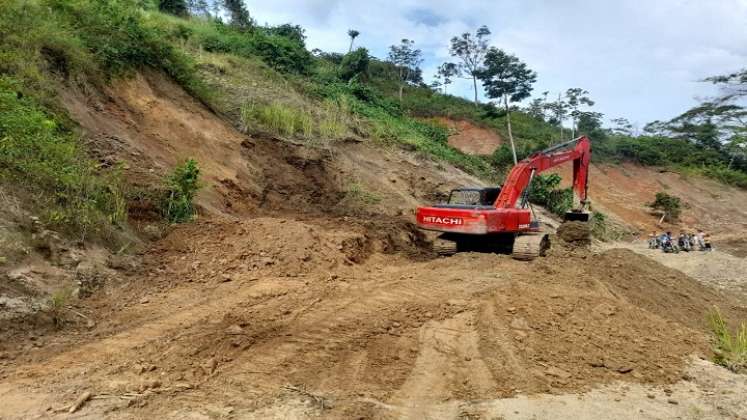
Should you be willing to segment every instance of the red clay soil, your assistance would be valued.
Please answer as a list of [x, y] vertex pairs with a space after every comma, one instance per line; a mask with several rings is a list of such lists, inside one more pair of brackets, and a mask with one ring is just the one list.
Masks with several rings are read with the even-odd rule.
[[456, 120], [444, 117], [437, 118], [437, 120], [448, 128], [450, 135], [448, 141], [449, 145], [465, 153], [475, 155], [491, 155], [503, 142], [500, 136], [495, 132], [489, 129], [476, 126], [474, 123], [466, 120]]

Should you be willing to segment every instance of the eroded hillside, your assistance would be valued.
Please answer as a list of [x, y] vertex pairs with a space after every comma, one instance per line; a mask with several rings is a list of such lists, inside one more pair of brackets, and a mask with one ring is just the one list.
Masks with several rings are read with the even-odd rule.
[[[132, 19], [165, 31], [140, 34], [167, 63], [150, 58], [105, 81], [83, 80], [54, 53], [42, 60], [51, 80], [48, 94], [84, 145], [78, 158], [94, 164], [90, 177], [116, 176], [102, 191], [121, 200], [117, 217], [106, 221], [110, 236], [76, 236], [60, 231], [29, 203], [18, 183], [0, 190], [9, 205], [1, 212], [3, 249], [17, 249], [2, 261], [0, 340], [0, 418], [546, 418], [555, 416], [594, 419], [602, 412], [612, 418], [745, 417], [746, 377], [709, 362], [716, 355], [708, 315], [717, 307], [731, 328], [747, 318], [743, 295], [746, 280], [730, 274], [727, 281], [712, 281], [704, 271], [684, 270], [612, 244], [585, 250], [553, 236], [550, 255], [527, 263], [493, 253], [465, 253], [438, 259], [431, 250], [431, 236], [414, 227], [413, 212], [418, 205], [443, 200], [451, 188], [496, 183], [499, 171], [490, 155], [502, 142], [493, 116], [483, 127], [468, 120], [479, 112], [470, 102], [450, 98], [462, 112], [444, 117], [436, 106], [408, 114], [406, 105], [369, 87], [339, 80], [338, 68], [321, 60], [318, 81], [284, 70], [270, 56], [259, 60], [244, 48], [245, 36], [268, 37], [306, 58], [306, 48], [258, 31], [252, 35], [207, 21], [126, 9]], [[707, 181], [625, 164], [594, 166], [589, 190], [596, 206], [629, 227], [648, 231], [657, 220], [645, 207], [659, 189], [678, 193], [689, 205], [682, 218], [687, 227], [704, 227], [724, 238], [744, 227], [743, 192]], [[191, 157], [200, 168], [196, 218], [170, 224], [160, 206], [172, 169]], [[62, 121], [38, 118], [54, 135]], [[22, 100], [21, 90], [5, 89], [3, 99]], [[547, 213], [537, 208], [549, 231], [555, 223]], [[179, 39], [164, 48], [157, 35]], [[412, 86], [412, 97], [433, 93]], [[41, 7], [38, 13], [64, 13], [57, 9]], [[426, 121], [435, 114], [447, 127]], [[516, 114], [517, 127], [530, 119]], [[65, 194], [54, 197], [64, 209]]]

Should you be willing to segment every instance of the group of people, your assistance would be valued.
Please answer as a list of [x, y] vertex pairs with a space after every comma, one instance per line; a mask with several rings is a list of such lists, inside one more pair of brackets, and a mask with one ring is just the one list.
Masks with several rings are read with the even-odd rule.
[[709, 235], [704, 233], [701, 229], [695, 234], [683, 231], [680, 232], [679, 236], [673, 236], [671, 231], [658, 234], [654, 231], [649, 236], [649, 248], [654, 249], [660, 249], [664, 252], [675, 252], [683, 251], [687, 252], [696, 250], [703, 251], [708, 251], [712, 250]]

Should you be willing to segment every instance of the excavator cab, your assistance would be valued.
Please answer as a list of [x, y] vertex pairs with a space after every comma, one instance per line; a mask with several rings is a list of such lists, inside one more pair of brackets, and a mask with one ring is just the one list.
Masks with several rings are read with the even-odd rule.
[[492, 208], [500, 193], [501, 187], [495, 187], [493, 188], [465, 188], [455, 189], [450, 192], [448, 201], [442, 204], [438, 204], [434, 207], [446, 208], [479, 209]]

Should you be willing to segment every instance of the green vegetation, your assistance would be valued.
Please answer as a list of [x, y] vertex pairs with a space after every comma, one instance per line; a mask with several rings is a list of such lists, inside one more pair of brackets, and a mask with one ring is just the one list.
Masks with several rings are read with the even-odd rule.
[[0, 182], [14, 188], [23, 188], [33, 206], [41, 215], [46, 224], [63, 231], [75, 233], [84, 238], [94, 234], [105, 234], [110, 227], [126, 221], [126, 208], [117, 172], [100, 173], [93, 162], [86, 158], [78, 137], [66, 128], [65, 123], [55, 116], [47, 113], [31, 98], [20, 95], [21, 83], [12, 79], [0, 76]]
[[63, 325], [65, 318], [65, 314], [66, 308], [73, 296], [72, 291], [68, 288], [64, 288], [59, 290], [58, 290], [51, 294], [47, 301], [45, 312], [51, 317], [55, 327], [59, 328]]
[[736, 372], [747, 372], [747, 323], [742, 322], [738, 328], [736, 334], [732, 334], [727, 325], [718, 308], [714, 307], [708, 314], [708, 320], [715, 338], [714, 343], [714, 362]]
[[655, 196], [655, 200], [651, 203], [649, 205], [652, 209], [659, 210], [664, 213], [664, 219], [670, 222], [674, 222], [678, 220], [682, 207], [682, 203], [680, 198], [671, 195], [664, 192], [657, 192]]
[[562, 178], [556, 174], [550, 174], [548, 175], [538, 175], [533, 178], [530, 188], [529, 199], [530, 202], [543, 206], [553, 213], [559, 216], [564, 216], [573, 206], [573, 192], [571, 188], [559, 188]]
[[241, 120], [243, 125], [248, 128], [257, 125], [277, 135], [291, 137], [299, 137], [307, 139], [318, 137], [325, 139], [341, 139], [348, 135], [349, 131], [348, 127], [350, 123], [348, 103], [343, 96], [340, 101], [330, 100], [323, 101], [322, 107], [314, 112], [299, 108], [295, 108], [277, 101], [267, 105], [251, 103], [244, 106], [241, 111]]
[[200, 187], [199, 175], [200, 173], [197, 163], [194, 159], [189, 159], [182, 164], [175, 167], [172, 173], [166, 180], [167, 188], [167, 192], [164, 200], [162, 206], [164, 216], [170, 223], [181, 223], [191, 221], [195, 215], [195, 209], [193, 203], [194, 198]]

